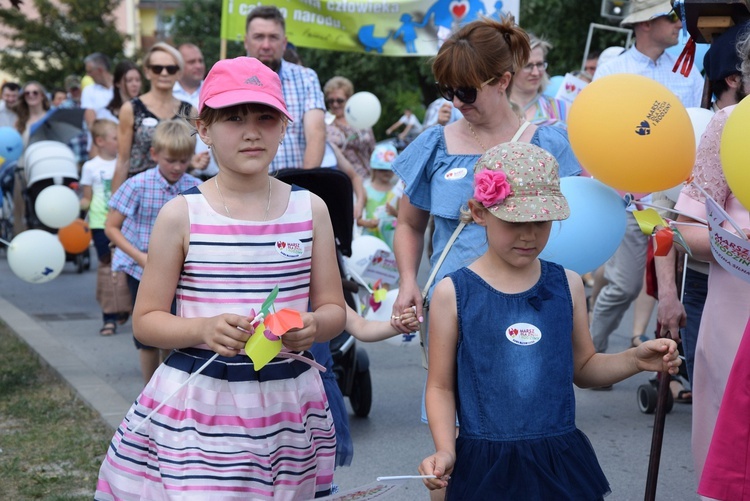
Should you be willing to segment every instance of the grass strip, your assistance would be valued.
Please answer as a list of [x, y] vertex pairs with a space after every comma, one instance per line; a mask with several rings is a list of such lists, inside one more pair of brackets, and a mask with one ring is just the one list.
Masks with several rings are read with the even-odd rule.
[[16, 337], [4, 323], [0, 322], [0, 491], [2, 499], [17, 500], [90, 500], [93, 496], [99, 468], [113, 433], [101, 420], [97, 414], [81, 401], [58, 375], [40, 362], [36, 353]]

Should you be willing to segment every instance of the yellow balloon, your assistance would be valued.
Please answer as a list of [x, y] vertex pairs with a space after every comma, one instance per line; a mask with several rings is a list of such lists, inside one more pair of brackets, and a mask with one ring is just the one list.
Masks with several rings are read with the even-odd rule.
[[750, 100], [746, 97], [735, 107], [727, 120], [722, 134], [720, 148], [720, 155], [723, 171], [728, 184], [733, 194], [746, 208], [750, 208], [750, 165], [748, 161], [747, 132], [750, 125]]
[[639, 75], [617, 74], [604, 77], [587, 85], [572, 103], [568, 120], [568, 130], [571, 146], [582, 166], [594, 177], [603, 183], [616, 189], [631, 192], [649, 192], [666, 190], [689, 178], [695, 158], [695, 141], [692, 123], [686, 110], [675, 94], [654, 80]]
[[88, 75], [85, 75], [81, 80], [81, 87], [82, 89], [94, 83], [94, 81], [92, 77]]

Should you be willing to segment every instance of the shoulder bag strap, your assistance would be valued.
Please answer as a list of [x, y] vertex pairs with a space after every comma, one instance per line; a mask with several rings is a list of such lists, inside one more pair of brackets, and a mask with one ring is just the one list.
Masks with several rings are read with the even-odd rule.
[[530, 122], [526, 121], [524, 121], [511, 139], [510, 142], [514, 142], [518, 141], [523, 133], [531, 124]]
[[430, 288], [440, 268], [450, 249], [462, 230], [466, 225], [467, 223], [461, 222], [454, 231], [442, 252], [437, 262], [433, 268], [430, 274], [426, 284], [422, 292], [423, 305], [424, 305]]

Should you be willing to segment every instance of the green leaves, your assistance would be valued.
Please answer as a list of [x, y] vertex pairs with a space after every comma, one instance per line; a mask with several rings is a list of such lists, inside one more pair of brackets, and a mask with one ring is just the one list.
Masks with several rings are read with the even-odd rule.
[[122, 58], [124, 36], [116, 30], [112, 13], [121, 0], [60, 0], [57, 5], [48, 0], [32, 0], [39, 17], [32, 20], [16, 9], [0, 9], [0, 28], [12, 34], [10, 47], [0, 53], [0, 66], [20, 83], [36, 79], [49, 90], [53, 87], [62, 85], [64, 78], [70, 74], [84, 75], [83, 59], [92, 52], [99, 51], [114, 59]]

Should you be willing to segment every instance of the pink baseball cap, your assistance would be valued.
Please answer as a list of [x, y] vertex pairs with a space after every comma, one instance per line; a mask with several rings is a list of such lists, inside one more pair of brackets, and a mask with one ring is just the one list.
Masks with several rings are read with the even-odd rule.
[[279, 77], [276, 73], [257, 59], [249, 57], [239, 57], [232, 59], [224, 59], [215, 63], [204, 80], [199, 97], [199, 112], [206, 106], [216, 109], [247, 103], [255, 103], [267, 105], [281, 112], [291, 121], [292, 117], [286, 107]]

